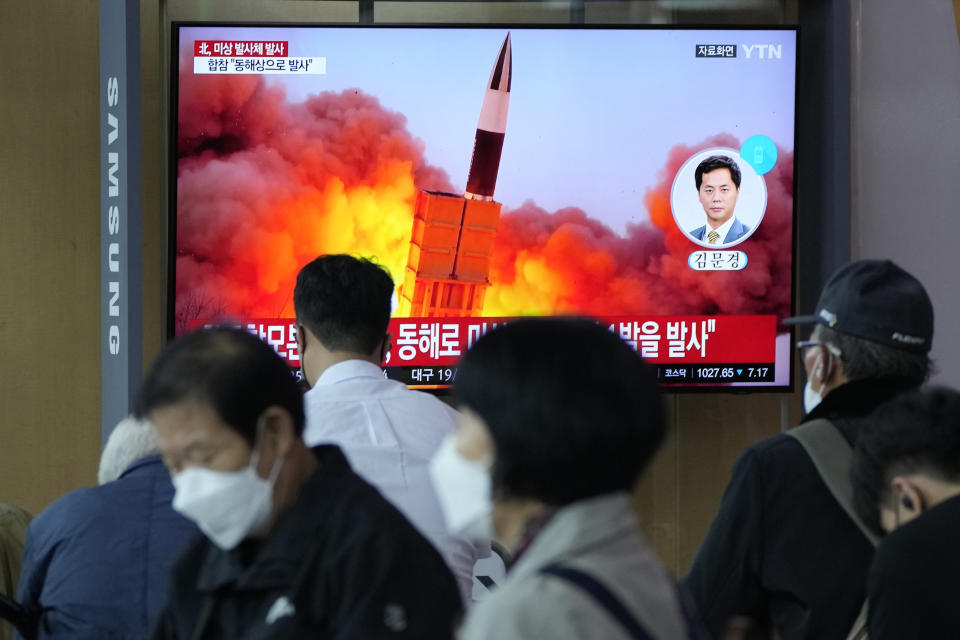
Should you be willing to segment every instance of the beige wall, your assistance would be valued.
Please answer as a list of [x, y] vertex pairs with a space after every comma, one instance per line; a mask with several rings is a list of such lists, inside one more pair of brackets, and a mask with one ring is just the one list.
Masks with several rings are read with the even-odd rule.
[[668, 396], [668, 405], [671, 415], [669, 436], [638, 488], [635, 498], [645, 533], [667, 566], [677, 574], [682, 574], [689, 566], [714, 515], [734, 461], [747, 445], [800, 422], [801, 403], [800, 394], [711, 395]]
[[100, 257], [97, 0], [49, 0], [34, 2], [0, 2], [0, 59], [6, 60], [0, 75], [0, 300], [0, 501], [14, 502], [35, 513], [56, 496], [76, 486], [94, 483], [100, 443], [99, 292]]
[[[0, 158], [0, 358], [0, 501], [16, 502], [35, 512], [66, 491], [94, 483], [100, 443], [99, 332], [99, 184], [97, 0], [45, 0], [0, 3], [0, 51], [5, 59], [22, 59], [22, 51], [36, 51], [30, 69], [3, 68], [0, 116], [4, 145]], [[745, 445], [799, 419], [798, 397], [763, 394], [668, 397], [672, 433], [637, 491], [637, 504], [652, 543], [674, 571], [684, 571], [713, 515], [734, 459]], [[142, 0], [143, 195], [144, 361], [148, 364], [164, 340], [166, 245], [167, 45], [170, 19], [357, 21], [355, 2], [209, 2]], [[529, 19], [530, 3], [505, 3], [507, 12], [519, 11]], [[566, 17], [570, 9], [553, 4], [542, 11]]]
[[935, 330], [932, 355], [939, 370], [935, 382], [960, 387], [960, 342], [954, 334], [960, 323], [960, 289], [957, 285], [957, 240], [960, 235], [960, 206], [956, 186], [960, 170], [960, 44], [956, 16], [946, 0], [913, 0], [907, 4], [898, 0], [851, 0], [852, 17], [851, 58], [852, 71], [851, 94], [851, 257], [856, 258], [890, 258], [918, 277], [928, 289], [935, 309]]

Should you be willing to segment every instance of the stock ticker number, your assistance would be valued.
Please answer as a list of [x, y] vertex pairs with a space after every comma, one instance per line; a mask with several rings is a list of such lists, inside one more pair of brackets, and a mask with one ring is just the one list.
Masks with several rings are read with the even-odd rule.
[[731, 378], [735, 377], [735, 371], [733, 367], [703, 367], [698, 370], [697, 374], [699, 378], [706, 379]]

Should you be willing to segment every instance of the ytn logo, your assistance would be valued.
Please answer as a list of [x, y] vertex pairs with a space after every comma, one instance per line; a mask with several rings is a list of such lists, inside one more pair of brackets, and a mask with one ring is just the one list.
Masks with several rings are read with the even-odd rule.
[[754, 44], [752, 45], [745, 44], [741, 45], [747, 59], [755, 58], [756, 59], [782, 59], [782, 45], [764, 44]]

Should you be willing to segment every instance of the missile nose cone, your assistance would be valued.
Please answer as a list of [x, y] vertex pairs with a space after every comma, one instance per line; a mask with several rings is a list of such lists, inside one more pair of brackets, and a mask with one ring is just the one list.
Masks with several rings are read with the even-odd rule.
[[508, 92], [510, 91], [512, 72], [511, 37], [509, 31], [502, 45], [499, 53], [497, 61], [492, 71], [490, 79], [489, 88], [493, 90]]
[[502, 44], [488, 83], [480, 113], [465, 195], [469, 199], [492, 200], [496, 183], [506, 126], [512, 76], [511, 38], [509, 31]]

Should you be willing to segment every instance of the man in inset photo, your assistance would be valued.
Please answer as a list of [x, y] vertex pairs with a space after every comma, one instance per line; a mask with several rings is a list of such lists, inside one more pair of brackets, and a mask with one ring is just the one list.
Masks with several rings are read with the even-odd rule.
[[724, 155], [713, 155], [703, 160], [695, 169], [695, 180], [700, 202], [706, 215], [706, 224], [688, 232], [692, 237], [708, 245], [722, 246], [735, 242], [750, 233], [751, 229], [736, 218], [734, 211], [737, 202], [741, 180], [741, 170], [733, 159]]

